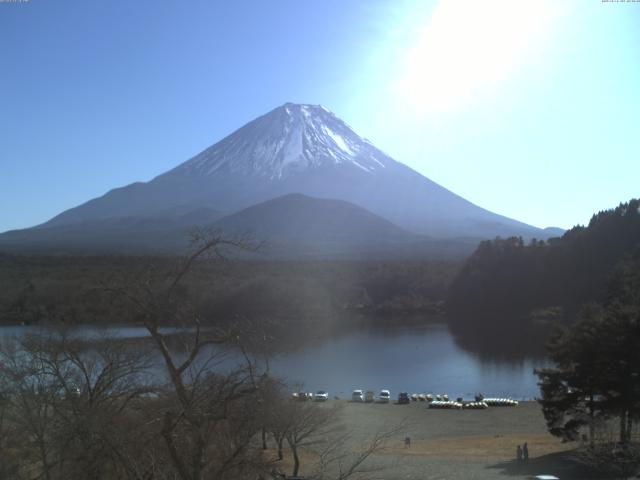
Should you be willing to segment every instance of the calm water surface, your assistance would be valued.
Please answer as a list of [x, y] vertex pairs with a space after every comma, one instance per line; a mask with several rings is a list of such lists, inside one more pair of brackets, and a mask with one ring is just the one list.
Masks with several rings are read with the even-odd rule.
[[446, 393], [451, 397], [472, 397], [477, 391], [489, 396], [508, 396], [520, 399], [531, 399], [539, 396], [536, 377], [533, 373], [533, 368], [544, 366], [544, 360], [531, 358], [491, 360], [472, 354], [459, 347], [445, 325], [431, 325], [419, 328], [376, 329], [350, 334], [308, 347], [301, 351], [277, 358], [272, 363], [272, 371], [287, 378], [290, 382], [303, 381], [306, 389], [312, 391], [325, 388], [332, 395], [347, 397], [354, 388], [376, 390], [386, 388], [392, 391]]
[[[544, 360], [530, 358], [510, 359], [500, 359], [499, 351], [493, 361], [469, 352], [459, 347], [445, 325], [438, 324], [421, 327], [377, 328], [351, 333], [313, 344], [301, 350], [274, 358], [270, 363], [272, 374], [285, 378], [292, 387], [300, 382], [306, 391], [327, 390], [331, 396], [348, 397], [354, 388], [378, 391], [383, 388], [391, 389], [393, 395], [400, 391], [417, 392], [446, 393], [451, 397], [472, 397], [477, 391], [489, 396], [507, 396], [520, 399], [530, 399], [539, 396], [536, 377], [533, 373], [533, 368], [544, 366]], [[126, 338], [147, 336], [143, 327], [126, 326], [103, 329], [91, 327], [79, 327], [74, 331], [80, 335], [93, 336], [109, 335]], [[0, 338], [37, 330], [33, 327], [0, 327]]]

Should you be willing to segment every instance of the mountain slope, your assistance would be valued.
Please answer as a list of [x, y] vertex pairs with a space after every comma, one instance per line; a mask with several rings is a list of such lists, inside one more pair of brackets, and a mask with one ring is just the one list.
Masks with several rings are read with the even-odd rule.
[[163, 254], [180, 251], [188, 245], [190, 229], [200, 225], [209, 225], [221, 217], [221, 213], [205, 208], [192, 210], [174, 209], [146, 217], [114, 217], [93, 219], [75, 223], [68, 223], [57, 225], [43, 225], [35, 228], [9, 231], [0, 236], [0, 251], [14, 253], [61, 254]]
[[[148, 182], [138, 182], [116, 189], [60, 214], [38, 227], [0, 234], [0, 249], [16, 251], [21, 248], [54, 250], [74, 248], [83, 251], [165, 250], [183, 245], [184, 231], [189, 226], [210, 224], [217, 219], [279, 197], [297, 193], [320, 199], [333, 199], [348, 202], [408, 232], [443, 239], [463, 237], [475, 241], [482, 238], [517, 235], [525, 237], [549, 238], [555, 231], [545, 231], [482, 209], [391, 158], [354, 132], [347, 124], [322, 106], [286, 104], [252, 121], [194, 157]], [[261, 232], [273, 238], [282, 237], [289, 241], [297, 222], [283, 221], [289, 214], [284, 215]], [[338, 223], [332, 224], [326, 218], [315, 227], [308, 222], [303, 229], [323, 239], [322, 225], [336, 233]], [[286, 200], [281, 200], [273, 210], [288, 209]], [[247, 223], [251, 210], [242, 215], [246, 227], [256, 227]], [[259, 215], [253, 217], [257, 223], [264, 219]], [[295, 203], [299, 206], [305, 202], [299, 197]], [[380, 242], [384, 236], [370, 235]], [[345, 233], [343, 241], [354, 240]]]
[[410, 258], [456, 258], [468, 256], [476, 245], [476, 241], [467, 239], [449, 239], [444, 241], [410, 233], [358, 206], [341, 200], [312, 198], [301, 194], [290, 194], [252, 206], [219, 220], [212, 225], [213, 229], [231, 237], [241, 237], [265, 242], [260, 251], [260, 255], [268, 257], [323, 258], [383, 258], [387, 259]]
[[289, 194], [247, 208], [219, 219], [217, 213], [203, 209], [179, 215], [178, 220], [162, 217], [145, 219], [132, 217], [103, 219], [18, 231], [8, 232], [0, 238], [0, 248], [7, 252], [71, 254], [170, 254], [188, 248], [189, 231], [197, 225], [201, 225], [228, 238], [246, 240], [253, 244], [262, 244], [256, 253], [233, 252], [245, 256], [263, 259], [292, 258], [321, 258], [325, 259], [348, 258], [459, 258], [469, 255], [476, 246], [476, 240], [462, 239], [437, 240], [411, 233], [364, 209], [348, 202], [331, 199], [318, 199], [299, 194]]
[[272, 241], [282, 240], [312, 244], [333, 241], [358, 244], [377, 243], [388, 241], [404, 241], [418, 237], [408, 232], [362, 208], [344, 201], [329, 199], [317, 199], [300, 194], [289, 194], [253, 206], [219, 220], [213, 224], [214, 228], [232, 234], [248, 233], [256, 238]]
[[348, 125], [321, 106], [285, 104], [249, 123], [186, 162], [146, 183], [139, 182], [109, 192], [105, 195], [62, 213], [44, 225], [54, 226], [112, 217], [153, 216], [159, 211], [177, 207], [190, 208], [208, 207], [229, 214], [257, 203], [290, 193], [301, 193], [315, 197], [340, 199], [359, 205], [407, 230], [439, 237], [468, 236], [488, 238], [513, 235], [549, 237], [544, 231], [482, 209], [391, 158], [354, 132]]

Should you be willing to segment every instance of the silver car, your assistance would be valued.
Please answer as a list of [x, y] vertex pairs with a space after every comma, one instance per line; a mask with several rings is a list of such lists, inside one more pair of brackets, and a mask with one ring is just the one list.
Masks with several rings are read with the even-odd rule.
[[326, 391], [320, 390], [316, 392], [314, 396], [314, 401], [319, 402], [323, 402], [328, 400], [328, 394]]
[[352, 396], [351, 398], [352, 402], [364, 402], [364, 395], [362, 390], [358, 389], [357, 389], [353, 391]]

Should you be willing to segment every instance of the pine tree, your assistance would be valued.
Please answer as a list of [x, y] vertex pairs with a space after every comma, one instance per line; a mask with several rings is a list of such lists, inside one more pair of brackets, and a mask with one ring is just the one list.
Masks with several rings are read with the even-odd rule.
[[581, 428], [588, 426], [592, 442], [594, 437], [594, 429], [599, 420], [616, 417], [619, 421], [619, 442], [624, 445], [630, 443], [634, 422], [640, 414], [640, 249], [634, 256], [621, 263], [614, 273], [609, 284], [607, 299], [602, 307], [592, 306], [584, 311], [582, 320], [572, 327], [556, 335], [549, 345], [549, 353], [556, 366], [538, 371], [542, 396], [540, 401], [550, 433], [568, 440], [578, 439]]

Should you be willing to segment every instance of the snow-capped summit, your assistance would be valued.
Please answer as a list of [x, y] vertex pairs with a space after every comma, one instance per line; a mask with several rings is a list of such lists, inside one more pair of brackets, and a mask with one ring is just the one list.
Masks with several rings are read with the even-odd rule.
[[323, 106], [287, 103], [252, 121], [217, 143], [166, 174], [168, 175], [211, 176], [217, 174], [233, 174], [252, 175], [275, 179], [280, 179], [300, 171], [340, 165], [354, 167], [372, 174], [393, 161], [356, 133], [343, 121]]

